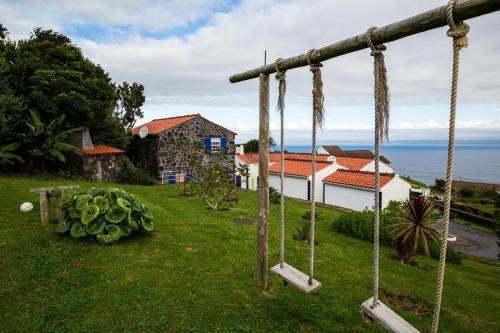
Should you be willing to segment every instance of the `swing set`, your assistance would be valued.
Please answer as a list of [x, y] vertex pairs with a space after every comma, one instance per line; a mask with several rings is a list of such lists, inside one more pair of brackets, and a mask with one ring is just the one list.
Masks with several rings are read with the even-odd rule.
[[[367, 32], [330, 45], [317, 50], [313, 49], [304, 54], [286, 59], [277, 59], [274, 64], [267, 65], [231, 76], [229, 80], [234, 83], [252, 79], [259, 77], [260, 82], [259, 95], [259, 176], [261, 180], [259, 191], [259, 222], [257, 228], [257, 283], [261, 289], [267, 290], [269, 197], [269, 74], [276, 73], [276, 79], [279, 83], [279, 91], [277, 107], [280, 115], [280, 241], [280, 262], [270, 269], [282, 278], [285, 284], [289, 283], [306, 293], [314, 292], [321, 286], [320, 282], [314, 279], [315, 184], [316, 162], [316, 134], [317, 126], [321, 128], [324, 120], [323, 89], [321, 74], [322, 61], [367, 48], [371, 50], [370, 54], [374, 59], [374, 87], [375, 123], [374, 144], [375, 156], [374, 189], [374, 202], [373, 285], [372, 296], [361, 305], [362, 312], [369, 318], [378, 322], [389, 332], [419, 332], [415, 328], [379, 300], [379, 230], [380, 208], [379, 204], [380, 176], [379, 166], [381, 141], [388, 139], [389, 119], [389, 92], [383, 51], [387, 50], [383, 44], [426, 31], [445, 26], [450, 27], [446, 34], [453, 39], [453, 49], [448, 152], [443, 219], [440, 233], [440, 250], [431, 333], [438, 332], [444, 277], [450, 208], [455, 138], [455, 126], [460, 50], [468, 45], [467, 35], [469, 27], [464, 20], [495, 12], [500, 10], [500, 0], [450, 0], [446, 5], [380, 28], [370, 27]], [[313, 75], [312, 140], [312, 163], [310, 193], [311, 217], [309, 247], [309, 271], [307, 275], [285, 262], [285, 250], [284, 159], [284, 119], [286, 84], [286, 70], [308, 65]]]

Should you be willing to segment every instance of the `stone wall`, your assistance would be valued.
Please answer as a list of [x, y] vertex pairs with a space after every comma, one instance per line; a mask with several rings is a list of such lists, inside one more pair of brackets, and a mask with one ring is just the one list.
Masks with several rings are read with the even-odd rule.
[[153, 178], [160, 180], [162, 171], [172, 171], [177, 170], [176, 160], [177, 148], [174, 142], [178, 139], [184, 137], [194, 141], [199, 141], [203, 144], [204, 137], [220, 137], [225, 136], [227, 139], [227, 154], [204, 152], [200, 151], [200, 159], [205, 161], [209, 159], [223, 161], [229, 168], [234, 169], [235, 149], [235, 134], [227, 129], [209, 121], [201, 116], [191, 120], [156, 135], [149, 136], [144, 139], [135, 136], [131, 149], [132, 153], [132, 159], [135, 165], [140, 166], [148, 170]]
[[125, 168], [124, 155], [120, 154], [107, 154], [105, 155], [88, 155], [82, 157], [82, 175], [87, 180], [94, 181], [117, 182], [121, 182], [122, 178], [122, 174]]
[[185, 137], [193, 141], [199, 141], [203, 143], [204, 138], [213, 136], [217, 137], [226, 136], [228, 144], [227, 154], [215, 153], [206, 153], [202, 151], [199, 158], [204, 160], [209, 159], [221, 161], [231, 168], [234, 168], [234, 156], [235, 152], [234, 137], [234, 133], [222, 127], [203, 118], [199, 117], [157, 135], [157, 158], [159, 178], [162, 171], [176, 170], [176, 164], [175, 160], [176, 152], [176, 147], [174, 141], [179, 138]]

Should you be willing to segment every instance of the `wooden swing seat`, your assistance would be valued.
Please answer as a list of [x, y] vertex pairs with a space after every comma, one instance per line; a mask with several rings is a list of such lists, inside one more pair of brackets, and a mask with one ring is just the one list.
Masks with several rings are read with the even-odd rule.
[[321, 283], [313, 278], [313, 282], [310, 286], [308, 282], [309, 280], [309, 276], [300, 271], [293, 267], [285, 263], [283, 268], [280, 267], [280, 263], [271, 268], [271, 271], [277, 274], [283, 278], [287, 282], [293, 285], [300, 290], [308, 294], [313, 292], [321, 287]]
[[379, 300], [376, 307], [372, 308], [373, 301], [373, 297], [364, 302], [361, 306], [363, 313], [371, 319], [376, 321], [388, 331], [395, 333], [420, 333], [420, 332], [388, 307]]

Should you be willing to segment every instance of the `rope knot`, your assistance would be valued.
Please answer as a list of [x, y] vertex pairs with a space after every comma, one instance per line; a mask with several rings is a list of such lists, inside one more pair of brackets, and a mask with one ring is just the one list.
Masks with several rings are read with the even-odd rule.
[[282, 81], [286, 79], [286, 71], [280, 71], [279, 67], [279, 63], [283, 60], [282, 58], [278, 58], [275, 62], [274, 64], [276, 72], [275, 78], [279, 81]]
[[386, 51], [386, 46], [383, 44], [374, 44], [372, 40], [372, 36], [373, 32], [378, 28], [376, 27], [370, 27], [367, 31], [367, 43], [371, 50], [371, 51], [370, 55], [375, 57], [376, 56], [380, 56], [382, 55], [382, 51]]
[[310, 49], [306, 54], [306, 60], [309, 66], [310, 66], [310, 70], [313, 74], [313, 88], [312, 92], [313, 98], [313, 116], [315, 119], [315, 123], [322, 129], [324, 122], [324, 96], [322, 91], [323, 89], [323, 84], [321, 72], [321, 67], [324, 66], [320, 63], [314, 63], [310, 60], [312, 53], [316, 51], [315, 49]]
[[462, 21], [455, 23], [453, 16], [453, 8], [457, 0], [450, 0], [447, 5], [446, 10], [446, 20], [450, 28], [447, 32], [447, 35], [452, 38], [453, 38], [456, 45], [461, 48], [464, 48], [468, 46], [468, 41], [467, 34], [470, 30], [470, 26], [466, 23]]

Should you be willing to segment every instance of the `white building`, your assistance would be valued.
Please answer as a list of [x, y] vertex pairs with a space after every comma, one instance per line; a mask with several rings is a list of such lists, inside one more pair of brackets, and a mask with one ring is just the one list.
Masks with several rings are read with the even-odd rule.
[[[374, 184], [374, 173], [370, 172], [339, 169], [324, 179], [323, 184], [324, 190], [323, 203], [346, 208], [358, 211], [362, 211], [366, 209], [373, 210], [374, 194], [373, 190]], [[380, 173], [380, 208], [384, 209], [391, 200], [400, 201], [408, 199], [410, 194], [411, 185], [394, 173]]]
[[[342, 150], [336, 146], [323, 146], [317, 149], [315, 196], [315, 201], [356, 210], [372, 209], [373, 203], [373, 194], [374, 164], [373, 153], [366, 150], [358, 150], [350, 151]], [[289, 197], [306, 200], [310, 200], [310, 187], [312, 167], [312, 153], [292, 153], [286, 152], [284, 163], [284, 194]], [[404, 200], [409, 197], [411, 185], [399, 177], [390, 166], [390, 161], [382, 157], [380, 161], [381, 181], [381, 205], [383, 209], [390, 200]], [[235, 157], [237, 181], [238, 186], [257, 191], [259, 184], [259, 158], [257, 153], [245, 154], [241, 147]], [[280, 152], [270, 152], [269, 181], [271, 186], [278, 190], [280, 189]], [[240, 177], [238, 170], [243, 166], [247, 166], [249, 172], [247, 177]], [[334, 147], [333, 151], [329, 152], [324, 147]]]
[[[311, 196], [312, 164], [310, 159], [290, 159], [288, 158], [284, 160], [284, 192], [285, 196], [306, 200], [310, 200]], [[336, 171], [339, 167], [337, 164], [325, 160], [316, 162], [315, 193], [315, 201], [320, 202], [323, 195], [323, 189], [322, 180], [331, 173]], [[269, 185], [280, 191], [280, 162], [271, 164], [269, 171]]]

